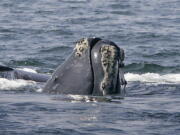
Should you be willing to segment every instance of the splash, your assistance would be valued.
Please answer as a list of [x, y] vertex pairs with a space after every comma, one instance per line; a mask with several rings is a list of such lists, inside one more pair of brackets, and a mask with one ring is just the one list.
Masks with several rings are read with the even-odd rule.
[[36, 84], [36, 82], [23, 80], [19, 79], [15, 80], [9, 80], [4, 78], [0, 78], [0, 90], [24, 90], [28, 88], [28, 87], [32, 87], [33, 88]]
[[125, 76], [126, 80], [129, 81], [136, 81], [148, 83], [152, 83], [165, 84], [180, 84], [180, 74], [165, 74], [163, 75], [155, 73], [150, 73], [138, 74], [130, 73], [126, 73]]

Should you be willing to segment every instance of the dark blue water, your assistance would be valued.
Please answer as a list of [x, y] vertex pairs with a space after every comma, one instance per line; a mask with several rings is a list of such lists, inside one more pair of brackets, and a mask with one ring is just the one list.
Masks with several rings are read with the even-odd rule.
[[43, 93], [41, 89], [43, 85], [38, 83], [20, 80], [12, 81], [0, 78], [0, 135], [21, 135], [43, 134], [52, 135], [56, 134], [71, 135], [87, 134], [98, 135], [108, 135], [112, 134], [123, 135], [176, 135], [180, 134], [180, 7], [180, 1], [176, 0], [111, 0], [46, 0], [1, 0], [0, 5], [0, 64], [6, 65], [17, 68], [24, 68], [42, 73], [52, 73], [57, 66], [63, 62], [73, 50], [74, 44], [77, 40], [83, 37], [90, 37], [95, 36], [112, 40], [121, 47], [125, 49], [126, 55], [125, 62], [126, 66], [125, 70], [126, 72], [125, 76], [128, 82], [126, 98], [122, 99], [119, 97], [95, 97], [64, 95], [48, 95]]

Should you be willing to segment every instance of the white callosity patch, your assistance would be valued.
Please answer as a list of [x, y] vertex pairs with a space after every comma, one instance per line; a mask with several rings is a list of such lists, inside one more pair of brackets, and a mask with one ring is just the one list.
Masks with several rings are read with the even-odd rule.
[[83, 53], [86, 49], [87, 51], [88, 45], [88, 39], [86, 38], [84, 38], [82, 39], [76, 43], [76, 45], [74, 49], [76, 52], [75, 51], [75, 56], [79, 56], [78, 57], [82, 56]]
[[102, 45], [100, 52], [101, 50], [101, 56], [102, 54], [101, 59], [102, 66], [104, 73], [104, 77], [101, 83], [101, 86], [100, 87], [103, 93], [103, 95], [107, 94], [106, 92], [110, 91], [114, 87], [116, 86], [113, 86], [113, 79], [115, 78], [116, 72], [115, 68], [118, 63], [118, 51], [116, 47], [115, 46], [105, 45], [103, 47]]
[[138, 74], [130, 73], [126, 73], [125, 76], [126, 80], [129, 81], [136, 81], [148, 83], [152, 83], [165, 84], [180, 84], [180, 74], [168, 74], [162, 75], [155, 73], [150, 73]]

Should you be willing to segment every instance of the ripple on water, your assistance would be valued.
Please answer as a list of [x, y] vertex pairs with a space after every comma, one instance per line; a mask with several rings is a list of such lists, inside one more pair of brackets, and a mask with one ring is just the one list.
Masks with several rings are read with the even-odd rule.
[[154, 73], [161, 73], [161, 74], [170, 72], [171, 73], [177, 73], [179, 72], [179, 68], [178, 64], [177, 66], [162, 66], [157, 64], [149, 63], [132, 63], [128, 65], [127, 65], [125, 69], [126, 72], [130, 72], [141, 73], [149, 73], [147, 72]]

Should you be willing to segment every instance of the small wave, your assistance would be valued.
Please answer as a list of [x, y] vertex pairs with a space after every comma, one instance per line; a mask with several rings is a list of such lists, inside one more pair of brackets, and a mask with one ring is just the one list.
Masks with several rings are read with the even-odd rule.
[[47, 52], [45, 53], [54, 52], [62, 52], [72, 50], [72, 48], [68, 46], [61, 46], [59, 47], [55, 47], [47, 49], [43, 49], [39, 51], [42, 52]]
[[162, 75], [155, 73], [148, 73], [140, 74], [130, 73], [126, 73], [125, 76], [126, 80], [129, 81], [135, 81], [144, 82], [151, 83], [166, 84], [180, 84], [180, 74], [168, 74]]
[[83, 95], [75, 95], [70, 94], [66, 95], [57, 95], [51, 99], [56, 100], [65, 101], [74, 103], [81, 102], [110, 102], [117, 103], [121, 103], [121, 100], [125, 98], [124, 97], [120, 95], [116, 95], [104, 96], [99, 96]]
[[143, 57], [150, 58], [166, 58], [167, 56], [167, 58], [176, 56], [180, 56], [180, 54], [178, 48], [173, 49], [175, 48], [171, 49], [164, 49], [159, 52], [151, 54], [146, 54], [148, 53], [144, 54], [143, 53]]
[[36, 58], [37, 59], [29, 58], [28, 59], [22, 60], [11, 60], [9, 64], [11, 65], [22, 66], [26, 65], [27, 66], [41, 66], [45, 64], [42, 62], [40, 61], [42, 60], [40, 60]]

